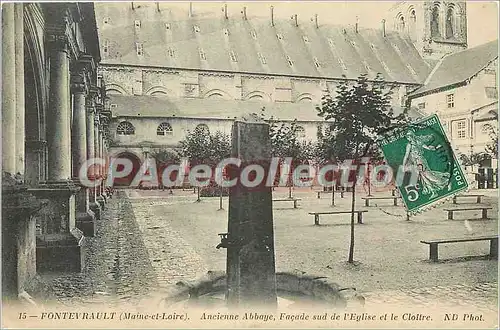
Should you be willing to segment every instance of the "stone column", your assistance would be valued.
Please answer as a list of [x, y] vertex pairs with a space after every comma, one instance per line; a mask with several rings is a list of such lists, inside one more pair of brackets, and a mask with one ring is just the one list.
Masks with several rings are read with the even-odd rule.
[[40, 197], [50, 200], [48, 206], [41, 213], [39, 221], [43, 231], [37, 238], [37, 271], [79, 271], [83, 268], [84, 254], [81, 249], [85, 242], [83, 234], [76, 226], [76, 210], [75, 195], [80, 189], [71, 179], [72, 175], [71, 158], [71, 124], [69, 65], [70, 50], [68, 38], [63, 34], [64, 28], [59, 26], [48, 26], [47, 37], [47, 48], [49, 49], [50, 71], [49, 101], [46, 125], [47, 142], [48, 180], [43, 184], [34, 188], [30, 189]]
[[94, 213], [90, 210], [89, 199], [89, 187], [81, 185], [79, 175], [80, 169], [86, 165], [87, 155], [87, 141], [86, 118], [86, 87], [84, 83], [84, 77], [77, 77], [77, 81], [72, 86], [73, 95], [74, 99], [73, 104], [72, 146], [73, 172], [73, 180], [79, 185], [81, 189], [76, 195], [76, 226], [82, 231], [85, 236], [93, 237], [95, 234], [95, 229], [94, 222], [95, 218]]
[[[101, 146], [101, 126], [100, 111], [98, 111], [95, 116], [95, 126], [94, 130], [95, 146], [95, 154], [96, 158], [102, 159]], [[95, 190], [96, 197], [96, 201], [101, 209], [104, 210], [105, 201], [102, 195], [102, 187], [103, 183], [96, 187]], [[101, 165], [96, 168], [96, 177], [102, 179], [103, 169]]]
[[16, 142], [15, 146], [16, 154], [16, 172], [24, 176], [25, 168], [25, 104], [24, 81], [24, 34], [23, 3], [15, 3], [15, 67], [16, 75], [15, 79], [16, 97], [16, 119], [15, 130]]
[[69, 95], [69, 56], [65, 36], [53, 36], [56, 40], [52, 44], [54, 48], [51, 54], [50, 77], [49, 110], [51, 112], [48, 117], [47, 124], [48, 162], [49, 166], [48, 171], [48, 181], [66, 181], [71, 179], [71, 148], [70, 123], [71, 113], [69, 107], [70, 102]]
[[[87, 108], [87, 116], [86, 118], [87, 122], [86, 126], [87, 134], [87, 155], [88, 159], [96, 158], [95, 145], [95, 111], [96, 111], [94, 102], [93, 98], [95, 95], [94, 91], [91, 90], [91, 98], [88, 103]], [[89, 205], [91, 210], [94, 214], [96, 219], [100, 219], [101, 215], [101, 210], [100, 206], [96, 201], [96, 192], [97, 188], [95, 187], [90, 189]], [[91, 180], [96, 178], [97, 175], [95, 167], [91, 167], [89, 170], [89, 176]]]
[[249, 118], [235, 121], [233, 128], [233, 144], [232, 156], [240, 159], [242, 163], [240, 167], [229, 170], [230, 178], [238, 178], [246, 165], [256, 164], [264, 169], [264, 180], [254, 188], [247, 187], [238, 179], [238, 184], [230, 188], [228, 229], [227, 238], [222, 240], [220, 247], [227, 247], [227, 294], [228, 306], [236, 308], [276, 308], [277, 304], [273, 223], [272, 198], [271, 187], [265, 187], [266, 177], [269, 172], [270, 160], [270, 150], [269, 125], [256, 118]]
[[2, 99], [2, 165], [3, 171], [12, 174], [16, 174], [16, 134], [15, 130], [16, 126], [16, 67], [15, 62], [16, 58], [15, 51], [16, 46], [15, 35], [15, 4], [11, 3], [7, 3], [2, 5]]

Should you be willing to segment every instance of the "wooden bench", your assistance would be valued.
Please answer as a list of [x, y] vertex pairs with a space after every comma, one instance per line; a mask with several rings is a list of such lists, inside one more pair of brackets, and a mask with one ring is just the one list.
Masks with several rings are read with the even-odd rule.
[[[324, 212], [310, 212], [307, 214], [314, 215], [314, 223], [315, 225], [319, 225], [319, 219], [320, 215], [324, 215], [341, 214], [350, 214], [353, 212], [349, 211], [328, 211]], [[357, 223], [359, 224], [363, 224], [363, 213], [368, 212], [367, 210], [355, 210], [354, 213], [357, 213]]]
[[492, 207], [471, 207], [469, 208], [458, 208], [448, 209], [444, 209], [444, 211], [448, 212], [448, 220], [453, 220], [453, 212], [462, 211], [469, 211], [482, 210], [482, 218], [480, 219], [488, 219], [487, 214], [487, 210], [492, 209]]
[[[317, 195], [317, 198], [320, 199], [320, 195], [323, 193], [327, 193], [330, 194], [333, 192], [329, 191], [316, 191]], [[335, 193], [340, 193], [341, 198], [344, 198], [344, 191], [342, 190], [336, 190]]]
[[300, 198], [284, 198], [282, 199], [274, 199], [271, 201], [276, 202], [288, 202], [286, 201], [290, 202], [293, 201], [295, 210], [297, 207], [297, 202], [301, 200]]
[[397, 201], [400, 197], [394, 196], [389, 196], [387, 197], [363, 197], [361, 198], [365, 200], [365, 206], [367, 207], [371, 206], [369, 205], [369, 201], [374, 199], [375, 200], [384, 200], [386, 199], [391, 200], [391, 198], [394, 202], [394, 206], [398, 206]]
[[432, 261], [438, 261], [438, 244], [449, 243], [466, 242], [477, 241], [490, 240], [490, 251], [489, 256], [492, 258], [498, 258], [498, 235], [491, 235], [489, 236], [467, 237], [463, 238], [449, 239], [441, 239], [421, 241], [420, 242], [425, 244], [429, 244], [430, 250], [429, 259]]
[[459, 197], [463, 198], [470, 197], [475, 197], [476, 199], [476, 203], [479, 204], [481, 203], [482, 197], [484, 197], [484, 195], [476, 194], [473, 194], [469, 195], [455, 195], [453, 198], [453, 204], [457, 204], [457, 198]]

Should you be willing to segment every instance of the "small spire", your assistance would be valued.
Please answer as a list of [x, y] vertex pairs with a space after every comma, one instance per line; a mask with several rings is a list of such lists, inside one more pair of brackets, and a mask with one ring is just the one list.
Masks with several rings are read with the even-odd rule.
[[319, 28], [318, 19], [318, 14], [315, 14], [315, 24], [316, 28]]
[[270, 7], [271, 17], [271, 25], [274, 26], [274, 7], [272, 6]]
[[358, 33], [359, 27], [359, 18], [360, 17], [356, 16], [355, 31], [357, 33]]
[[383, 37], [386, 37], [386, 20], [384, 19], [382, 19], [382, 31]]
[[227, 4], [224, 4], [223, 10], [224, 14], [224, 18], [227, 19], [228, 19], [228, 15]]
[[246, 20], [247, 20], [247, 16], [246, 7], [243, 7], [242, 13], [243, 15], [243, 19]]

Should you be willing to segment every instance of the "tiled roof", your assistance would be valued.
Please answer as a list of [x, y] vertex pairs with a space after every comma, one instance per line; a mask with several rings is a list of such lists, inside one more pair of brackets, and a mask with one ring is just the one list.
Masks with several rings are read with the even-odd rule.
[[[166, 97], [162, 97], [138, 95], [133, 96], [115, 95], [109, 95], [110, 105], [117, 105], [112, 108], [112, 117], [167, 117], [190, 118], [217, 119], [222, 120], [227, 119], [232, 120], [253, 113], [260, 114], [263, 107], [265, 107], [265, 113], [266, 117], [273, 116], [275, 120], [289, 121], [296, 119], [299, 121], [323, 121], [324, 119], [318, 116], [314, 103], [302, 103], [268, 102], [248, 100], [244, 101], [240, 100], [203, 99], [199, 98], [189, 99], [170, 99]], [[415, 109], [410, 109], [409, 116], [416, 118], [422, 115]], [[392, 108], [395, 114], [401, 113], [402, 108]]]
[[[379, 71], [387, 81], [422, 85], [432, 68], [423, 60], [410, 40], [395, 32], [388, 32], [385, 38], [380, 30], [360, 28], [357, 34], [352, 27], [321, 24], [318, 29], [313, 22], [299, 22], [297, 27], [294, 20], [275, 19], [275, 26], [271, 26], [270, 19], [248, 17], [247, 21], [240, 17], [190, 16], [185, 12], [174, 11], [163, 6], [160, 12], [150, 8], [132, 9], [129, 3], [113, 4], [96, 4], [99, 26], [100, 41], [108, 41], [109, 53], [103, 57], [102, 64], [138, 65], [235, 72], [262, 73], [282, 75], [333, 78], [341, 78], [343, 74], [348, 78], [356, 79], [361, 73], [368, 73], [372, 77]], [[138, 57], [135, 43], [142, 43], [144, 55]], [[109, 18], [109, 23], [103, 24], [103, 17]], [[135, 27], [135, 20], [140, 21], [140, 28]], [[204, 54], [206, 61], [201, 58], [200, 51]], [[231, 60], [231, 51], [234, 55]]]
[[495, 40], [478, 46], [445, 56], [437, 65], [434, 71], [423, 86], [412, 93], [413, 96], [420, 95], [438, 89], [463, 82], [470, 78], [487, 66], [486, 65], [498, 57], [498, 40]]

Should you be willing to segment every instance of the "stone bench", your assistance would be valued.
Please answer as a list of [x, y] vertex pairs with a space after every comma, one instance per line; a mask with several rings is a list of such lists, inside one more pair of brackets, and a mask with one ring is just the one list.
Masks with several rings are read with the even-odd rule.
[[394, 206], [398, 206], [397, 201], [400, 197], [394, 196], [388, 196], [386, 197], [362, 197], [363, 200], [365, 200], [365, 206], [368, 207], [370, 206], [369, 201], [372, 200], [391, 200], [391, 198], [394, 202]]
[[467, 211], [471, 211], [482, 210], [482, 218], [480, 219], [488, 219], [487, 214], [487, 210], [492, 209], [492, 207], [472, 207], [468, 208], [458, 208], [448, 209], [444, 209], [444, 211], [448, 212], [448, 220], [453, 220], [453, 214], [454, 212]]
[[484, 195], [476, 194], [473, 194], [469, 195], [455, 195], [453, 198], [453, 204], [457, 204], [457, 199], [458, 197], [462, 198], [471, 197], [475, 197], [476, 199], [476, 203], [479, 204], [482, 202], [482, 197], [484, 197]]
[[[314, 215], [314, 223], [315, 225], [319, 225], [319, 221], [320, 215], [324, 215], [341, 214], [350, 214], [353, 212], [351, 211], [328, 211], [324, 212], [310, 212], [307, 214]], [[357, 223], [359, 224], [363, 224], [363, 213], [368, 212], [367, 210], [355, 210], [354, 213], [357, 213]]]
[[[323, 193], [331, 194], [333, 192], [329, 191], [316, 191], [317, 195], [317, 198], [320, 199], [320, 195]], [[342, 190], [336, 190], [335, 193], [340, 193], [341, 198], [344, 198], [344, 191]]]
[[274, 199], [271, 201], [276, 202], [293, 202], [294, 206], [294, 209], [298, 208], [297, 207], [297, 202], [301, 200], [300, 198], [285, 198], [281, 199]]
[[450, 243], [467, 242], [489, 240], [490, 242], [490, 252], [489, 256], [492, 258], [498, 258], [498, 235], [492, 235], [488, 236], [468, 237], [463, 238], [445, 239], [440, 239], [419, 241], [424, 244], [429, 244], [430, 250], [429, 259], [432, 261], [438, 261], [438, 244]]

